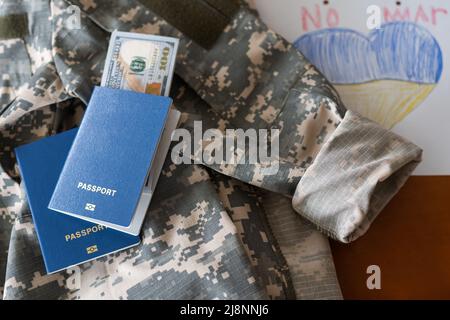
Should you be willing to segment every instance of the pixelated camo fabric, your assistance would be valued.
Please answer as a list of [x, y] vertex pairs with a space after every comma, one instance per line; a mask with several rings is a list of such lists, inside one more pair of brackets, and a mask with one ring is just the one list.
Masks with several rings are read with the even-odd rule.
[[[205, 43], [195, 26], [183, 33], [183, 25], [172, 24], [153, 11], [149, 1], [124, 0], [120, 1], [86, 0], [75, 1], [3, 0], [0, 11], [0, 83], [0, 292], [4, 299], [340, 299], [341, 295], [327, 237], [344, 242], [352, 241], [363, 234], [381, 210], [403, 184], [420, 160], [422, 152], [417, 146], [346, 109], [331, 85], [301, 54], [280, 36], [267, 28], [253, 9], [240, 2], [236, 10], [224, 10], [224, 1], [204, 1], [227, 18], [216, 37], [208, 35]], [[204, 128], [280, 129], [279, 172], [268, 176], [258, 164], [220, 165], [188, 164], [175, 165], [168, 156], [142, 230], [140, 245], [51, 275], [46, 274], [32, 218], [15, 159], [14, 148], [79, 125], [94, 86], [100, 83], [110, 33], [115, 29], [179, 37], [180, 43], [171, 94], [176, 108], [182, 112], [180, 127], [192, 130], [194, 121], [201, 120]], [[81, 8], [80, 29], [66, 28], [66, 22], [71, 19], [71, 4]], [[203, 21], [201, 12], [189, 19]], [[133, 165], [130, 154], [130, 171]]]

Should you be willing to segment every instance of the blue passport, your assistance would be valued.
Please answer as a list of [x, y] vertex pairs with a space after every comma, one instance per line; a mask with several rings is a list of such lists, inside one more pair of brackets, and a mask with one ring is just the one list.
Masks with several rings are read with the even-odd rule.
[[[172, 100], [166, 97], [104, 87], [95, 87], [82, 122], [69, 153], [49, 204], [50, 209], [124, 232], [135, 235], [139, 233], [152, 193], [151, 188], [154, 184], [162, 165], [161, 156], [165, 159], [170, 141], [170, 133], [175, 129], [178, 118], [167, 125]], [[164, 130], [168, 125], [170, 130]], [[162, 144], [164, 150], [160, 151]]]
[[16, 155], [25, 187], [47, 272], [51, 273], [124, 249], [137, 245], [140, 241], [139, 237], [134, 236], [58, 213], [48, 209], [48, 202], [51, 196], [75, 136], [77, 129], [73, 129], [57, 135], [42, 139], [32, 143], [16, 148]]

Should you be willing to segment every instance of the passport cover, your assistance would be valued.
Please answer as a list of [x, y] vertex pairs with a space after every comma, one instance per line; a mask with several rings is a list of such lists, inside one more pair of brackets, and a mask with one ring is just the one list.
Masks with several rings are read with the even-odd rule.
[[131, 235], [101, 226], [79, 219], [58, 213], [47, 208], [48, 202], [52, 194], [70, 147], [76, 134], [77, 128], [16, 148], [16, 155], [24, 184], [35, 227], [38, 237], [47, 273], [52, 273], [99, 257], [120, 250], [139, 244], [139, 237]]
[[151, 167], [172, 101], [167, 97], [104, 87], [95, 87], [82, 122], [72, 146], [48, 207], [54, 210], [115, 228], [129, 226], [132, 220], [148, 174]]

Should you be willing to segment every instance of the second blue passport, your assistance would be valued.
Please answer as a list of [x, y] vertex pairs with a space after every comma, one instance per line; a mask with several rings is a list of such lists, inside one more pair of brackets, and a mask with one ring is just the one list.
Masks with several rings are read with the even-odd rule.
[[32, 214], [47, 272], [51, 273], [121, 250], [137, 245], [140, 241], [139, 237], [109, 229], [103, 226], [90, 223], [83, 220], [60, 214], [47, 208], [49, 200], [52, 194], [67, 155], [76, 134], [76, 128], [50, 137], [44, 138], [32, 143], [16, 148], [16, 154]]

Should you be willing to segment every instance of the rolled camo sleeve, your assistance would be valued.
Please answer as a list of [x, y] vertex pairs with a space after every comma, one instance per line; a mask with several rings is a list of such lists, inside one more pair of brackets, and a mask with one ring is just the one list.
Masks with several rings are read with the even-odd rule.
[[294, 209], [303, 216], [314, 223], [327, 234], [333, 238], [346, 243], [354, 240], [364, 234], [378, 214], [403, 185], [409, 176], [421, 160], [422, 150], [412, 143], [352, 111], [347, 111], [344, 119], [321, 149], [314, 162], [305, 172], [296, 189], [292, 202]]

